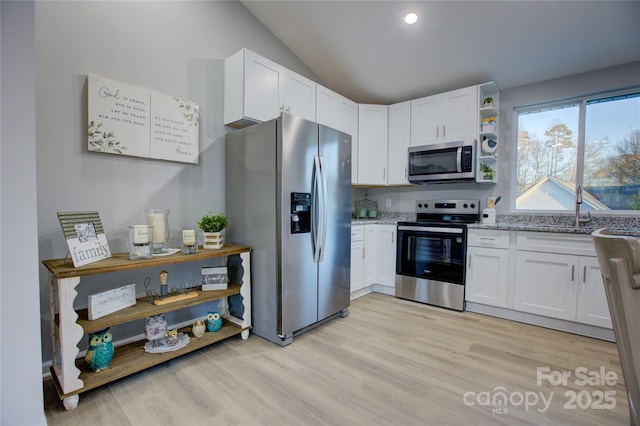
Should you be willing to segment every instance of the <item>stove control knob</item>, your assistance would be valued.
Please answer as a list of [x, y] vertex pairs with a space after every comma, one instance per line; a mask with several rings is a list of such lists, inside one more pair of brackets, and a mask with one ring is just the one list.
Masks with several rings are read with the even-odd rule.
[[472, 209], [475, 208], [475, 204], [472, 203], [471, 206]]
[[463, 206], [465, 209], [468, 208], [468, 204], [464, 203]]
[[418, 205], [418, 208], [422, 208], [422, 204], [420, 202]]

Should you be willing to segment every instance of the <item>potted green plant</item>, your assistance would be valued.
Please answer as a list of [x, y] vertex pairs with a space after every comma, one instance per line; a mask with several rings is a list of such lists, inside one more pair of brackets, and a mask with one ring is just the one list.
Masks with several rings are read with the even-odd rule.
[[228, 219], [225, 213], [209, 213], [202, 216], [200, 220], [197, 224], [199, 228], [203, 233], [204, 238], [203, 241], [203, 249], [218, 249], [224, 247], [224, 231], [228, 224]]
[[493, 98], [491, 97], [485, 97], [483, 101], [483, 105], [484, 107], [488, 107], [493, 106]]
[[481, 164], [480, 169], [480, 170], [483, 174], [483, 179], [486, 180], [493, 180], [495, 175], [495, 170], [486, 164]]

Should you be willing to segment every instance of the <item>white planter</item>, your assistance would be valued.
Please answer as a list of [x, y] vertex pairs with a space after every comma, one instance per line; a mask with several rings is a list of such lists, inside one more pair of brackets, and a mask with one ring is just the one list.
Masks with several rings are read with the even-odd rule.
[[203, 232], [204, 239], [203, 240], [203, 249], [221, 249], [224, 245], [224, 230], [220, 232]]

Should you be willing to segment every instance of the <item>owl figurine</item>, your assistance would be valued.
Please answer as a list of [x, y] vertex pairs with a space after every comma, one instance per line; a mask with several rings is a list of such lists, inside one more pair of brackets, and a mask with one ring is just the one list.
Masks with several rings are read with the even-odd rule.
[[222, 319], [220, 313], [216, 311], [208, 311], [207, 317], [205, 321], [207, 331], [214, 332], [220, 330], [222, 326]]
[[195, 337], [201, 337], [205, 334], [206, 330], [205, 320], [201, 319], [197, 319], [199, 320], [195, 320], [192, 326], [192, 332]]
[[90, 346], [85, 355], [85, 359], [93, 372], [98, 372], [107, 368], [110, 367], [114, 352], [112, 341], [112, 335], [109, 331], [109, 327], [105, 329], [94, 333], [89, 333], [88, 337]]
[[148, 340], [152, 341], [166, 337], [167, 328], [167, 324], [163, 313], [149, 317], [147, 317], [146, 322], [145, 333]]
[[166, 341], [169, 346], [174, 346], [177, 344], [178, 340], [178, 331], [177, 329], [173, 329], [166, 332]]

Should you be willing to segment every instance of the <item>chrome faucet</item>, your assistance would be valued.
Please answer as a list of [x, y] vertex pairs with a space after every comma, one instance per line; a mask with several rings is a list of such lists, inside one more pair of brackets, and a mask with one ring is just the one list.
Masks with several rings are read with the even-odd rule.
[[580, 219], [580, 209], [583, 202], [582, 195], [582, 187], [579, 183], [576, 187], [576, 193], [575, 216], [575, 227], [579, 227], [584, 224], [592, 221], [591, 215], [589, 211], [587, 211], [588, 219]]

